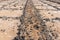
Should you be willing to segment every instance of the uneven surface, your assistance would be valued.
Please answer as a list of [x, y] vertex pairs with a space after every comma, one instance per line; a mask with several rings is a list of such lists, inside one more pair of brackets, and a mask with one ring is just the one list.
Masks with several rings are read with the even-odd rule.
[[33, 1], [29, 0], [28, 1], [26, 0], [0, 0], [0, 40], [6, 40], [4, 39], [9, 40], [60, 40], [60, 30], [59, 32], [60, 28], [60, 4], [55, 2], [52, 2], [48, 0], [31, 0]]

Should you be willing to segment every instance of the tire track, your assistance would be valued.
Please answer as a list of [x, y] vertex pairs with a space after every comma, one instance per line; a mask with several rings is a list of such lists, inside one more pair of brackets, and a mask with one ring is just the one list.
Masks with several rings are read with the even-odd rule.
[[48, 1], [53, 2], [59, 4], [60, 4], [60, 0], [45, 0]]
[[53, 7], [54, 8], [58, 10], [60, 10], [60, 8], [58, 8], [58, 7], [45, 2], [41, 0], [38, 1], [41, 1], [43, 3]]

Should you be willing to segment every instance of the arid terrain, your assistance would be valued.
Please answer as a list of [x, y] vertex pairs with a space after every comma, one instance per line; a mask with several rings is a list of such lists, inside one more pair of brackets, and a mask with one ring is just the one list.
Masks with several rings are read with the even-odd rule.
[[[60, 3], [60, 0], [57, 0], [57, 1], [53, 0], [51, 1], [51, 0], [33, 0], [31, 2], [29, 0], [27, 1], [27, 0], [0, 0], [0, 40], [60, 40], [60, 4], [59, 3]], [[39, 30], [37, 30], [32, 27], [36, 24], [36, 25], [40, 25], [39, 27], [36, 27], [36, 28], [39, 28]], [[32, 19], [30, 19], [31, 20], [33, 21], [33, 24], [29, 24], [29, 22], [28, 22], [30, 17], [32, 17]], [[49, 32], [47, 32], [46, 34], [44, 34], [46, 32], [41, 30], [43, 30], [43, 28], [41, 29], [41, 27], [43, 27], [47, 29], [44, 29], [44, 30], [48, 30]], [[26, 36], [25, 39], [23, 37], [20, 39], [20, 38], [18, 38], [19, 37], [23, 35], [23, 36]], [[28, 30], [24, 32], [23, 30], [22, 32], [20, 31], [22, 29]], [[41, 33], [41, 31], [44, 32], [44, 33], [41, 34], [39, 34], [39, 32]], [[49, 33], [50, 37], [48, 38], [48, 36], [46, 36], [46, 34], [48, 35]], [[29, 35], [27, 35], [28, 33], [31, 33]], [[31, 28], [32, 32], [30, 31]], [[21, 32], [21, 35], [20, 34], [19, 32]], [[34, 21], [37, 20], [37, 22]], [[38, 15], [40, 15], [39, 17]], [[44, 26], [42, 26], [43, 24]], [[26, 26], [26, 28], [24, 28]], [[27, 34], [25, 34], [27, 32]], [[15, 38], [17, 36], [17, 38]], [[31, 39], [29, 37], [31, 37]], [[35, 13], [35, 12], [37, 12]], [[43, 22], [45, 22], [43, 23]], [[37, 33], [38, 32], [38, 34]], [[38, 10], [38, 11], [37, 11]], [[36, 15], [37, 15], [37, 16]], [[41, 18], [40, 18], [41, 17]], [[42, 23], [41, 23], [42, 22]], [[39, 23], [40, 23], [40, 24]], [[41, 25], [40, 24], [41, 24]], [[45, 25], [46, 25], [46, 26]], [[21, 27], [20, 26], [21, 26]], [[41, 27], [40, 26], [41, 26]], [[39, 27], [40, 27], [40, 28]], [[20, 29], [19, 28], [20, 28]], [[39, 35], [38, 34], [39, 34]], [[42, 36], [43, 35], [43, 36]], [[42, 36], [42, 37], [41, 36]], [[15, 39], [14, 39], [15, 38]], [[23, 39], [22, 39], [23, 38]]]

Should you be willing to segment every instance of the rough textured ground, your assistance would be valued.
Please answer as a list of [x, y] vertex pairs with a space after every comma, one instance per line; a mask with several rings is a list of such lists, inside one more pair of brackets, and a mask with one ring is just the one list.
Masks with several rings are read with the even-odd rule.
[[31, 0], [33, 1], [29, 0], [28, 1], [26, 0], [0, 0], [0, 40], [60, 40], [60, 30], [59, 32], [60, 28], [60, 4], [59, 4], [55, 2], [48, 1], [44, 0]]

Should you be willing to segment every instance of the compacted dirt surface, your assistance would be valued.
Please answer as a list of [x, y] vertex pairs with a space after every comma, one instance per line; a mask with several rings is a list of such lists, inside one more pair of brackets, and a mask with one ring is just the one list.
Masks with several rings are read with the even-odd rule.
[[60, 40], [60, 30], [59, 32], [60, 28], [60, 1], [58, 0], [57, 1], [53, 0], [0, 0], [0, 40]]

